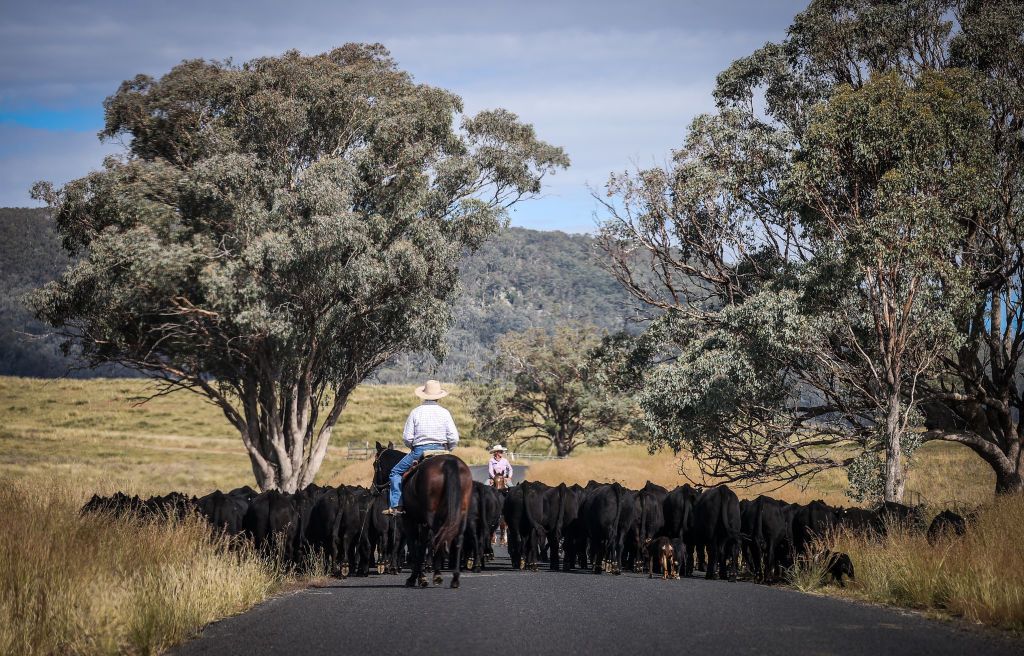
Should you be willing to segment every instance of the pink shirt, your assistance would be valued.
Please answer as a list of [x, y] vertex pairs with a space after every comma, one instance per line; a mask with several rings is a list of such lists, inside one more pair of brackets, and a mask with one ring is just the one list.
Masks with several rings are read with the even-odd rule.
[[489, 478], [493, 479], [497, 475], [503, 475], [511, 481], [513, 474], [513, 470], [512, 466], [507, 459], [503, 458], [500, 461], [492, 457], [489, 462], [488, 468]]

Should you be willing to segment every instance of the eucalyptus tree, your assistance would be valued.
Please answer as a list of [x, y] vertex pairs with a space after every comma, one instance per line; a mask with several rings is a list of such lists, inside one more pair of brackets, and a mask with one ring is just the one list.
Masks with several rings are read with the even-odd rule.
[[105, 103], [104, 139], [123, 141], [126, 150], [98, 170], [58, 188], [39, 182], [34, 193], [51, 204], [65, 248], [79, 258], [58, 280], [37, 291], [31, 299], [37, 314], [78, 346], [89, 364], [118, 363], [161, 380], [161, 391], [191, 390], [213, 401], [240, 434], [260, 488], [293, 491], [312, 483], [352, 389], [391, 357], [408, 350], [440, 350], [457, 290], [457, 268], [462, 251], [475, 249], [504, 223], [508, 207], [539, 192], [543, 176], [569, 164], [562, 150], [538, 140], [533, 129], [502, 108], [464, 117], [460, 98], [445, 90], [414, 82], [379, 45], [350, 44], [312, 57], [293, 51], [244, 63], [186, 60], [158, 79], [143, 75], [125, 82]]
[[[612, 176], [601, 238], [611, 269], [633, 294], [661, 312], [640, 353], [657, 361], [640, 379], [642, 399], [656, 444], [691, 448], [708, 473], [736, 480], [790, 480], [845, 466], [859, 490], [897, 501], [903, 493], [907, 452], [924, 437], [972, 443], [981, 455], [1003, 438], [966, 431], [950, 410], [972, 385], [1013, 393], [1018, 407], [1003, 416], [1018, 442], [1020, 348], [1005, 354], [1003, 370], [990, 367], [985, 341], [1000, 310], [991, 303], [993, 283], [1003, 298], [1019, 298], [983, 270], [1013, 271], [1021, 261], [1011, 244], [1019, 222], [1019, 124], [1007, 99], [1018, 90], [1020, 29], [1019, 4], [924, 0], [877, 3], [864, 0], [817, 0], [796, 17], [786, 39], [738, 60], [717, 78], [717, 113], [697, 118], [670, 168]], [[936, 406], [945, 412], [947, 427], [935, 425]], [[935, 430], [920, 434], [923, 413]]]
[[603, 382], [602, 363], [591, 353], [601, 344], [597, 329], [589, 326], [562, 325], [550, 333], [539, 328], [506, 335], [498, 341], [495, 356], [488, 366], [491, 380], [474, 388], [472, 408], [476, 421], [476, 434], [487, 441], [498, 442], [509, 440], [520, 445], [536, 440], [549, 442], [559, 457], [567, 456], [580, 445], [602, 446], [613, 440], [637, 439], [645, 433], [631, 397], [617, 393]]

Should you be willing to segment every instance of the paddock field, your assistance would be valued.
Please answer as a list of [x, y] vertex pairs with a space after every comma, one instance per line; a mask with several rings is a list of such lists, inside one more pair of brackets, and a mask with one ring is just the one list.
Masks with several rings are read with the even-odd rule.
[[[308, 585], [324, 574], [315, 568], [292, 574], [210, 539], [201, 524], [147, 525], [141, 532], [130, 522], [78, 517], [78, 507], [94, 492], [128, 491], [145, 495], [176, 490], [196, 494], [253, 483], [249, 463], [239, 439], [216, 408], [191, 393], [174, 393], [140, 405], [131, 400], [147, 394], [147, 382], [135, 379], [79, 381], [0, 378], [0, 495], [3, 525], [27, 525], [31, 533], [0, 543], [0, 585], [16, 593], [0, 599], [0, 652], [34, 654], [69, 652], [88, 654], [153, 653], [177, 644], [214, 619], [242, 612], [277, 590]], [[919, 609], [941, 616], [954, 615], [1020, 632], [1024, 626], [1024, 604], [1021, 596], [1020, 499], [997, 512], [983, 515], [982, 530], [968, 542], [929, 550], [918, 535], [895, 534], [883, 544], [837, 535], [834, 546], [850, 552], [858, 566], [858, 583], [845, 589], [823, 588], [816, 576], [795, 574], [792, 584], [800, 589]], [[417, 402], [408, 386], [363, 385], [355, 392], [333, 435], [331, 448], [319, 475], [319, 483], [368, 483], [370, 462], [345, 458], [346, 447], [398, 438], [408, 409]], [[639, 445], [614, 445], [601, 449], [581, 449], [569, 460], [521, 461], [530, 466], [529, 479], [550, 483], [616, 480], [635, 488], [650, 480], [669, 487], [698, 476], [692, 462], [665, 452], [650, 455]], [[955, 501], [974, 505], [992, 500], [993, 476], [975, 455], [956, 445], [932, 444], [921, 449], [908, 489], [937, 508]], [[804, 502], [816, 498], [847, 506], [844, 475], [830, 472], [801, 487], [791, 485], [771, 492], [775, 497]], [[486, 462], [486, 446], [472, 439], [472, 422], [459, 388], [447, 401], [465, 437], [458, 454], [472, 464]], [[771, 489], [762, 486], [735, 490], [746, 498]]]
[[[251, 469], [240, 439], [218, 409], [193, 393], [179, 392], [140, 403], [136, 400], [152, 392], [151, 383], [137, 379], [52, 380], [0, 377], [0, 479], [46, 478], [72, 482], [86, 497], [95, 490], [125, 489], [147, 494], [177, 490], [195, 494], [252, 483]], [[366, 484], [370, 477], [368, 462], [345, 458], [346, 447], [398, 440], [408, 410], [417, 402], [410, 386], [363, 385], [356, 390], [333, 433], [331, 446], [317, 480], [322, 483]], [[521, 461], [530, 465], [529, 479], [548, 483], [616, 480], [631, 487], [640, 487], [648, 480], [670, 487], [699, 477], [694, 463], [665, 451], [651, 455], [640, 445], [614, 445], [600, 449], [580, 448], [570, 459], [550, 461]], [[921, 448], [907, 490], [933, 504], [980, 503], [991, 499], [994, 482], [992, 471], [970, 451], [957, 445], [932, 443]], [[842, 472], [832, 472], [808, 482], [806, 487], [790, 485], [772, 492], [774, 496], [801, 503], [819, 497], [833, 504], [851, 504], [844, 494], [847, 482]], [[458, 454], [471, 465], [487, 462], [486, 445], [472, 438], [472, 424], [465, 398], [456, 385], [445, 402], [464, 435]], [[743, 497], [773, 490], [770, 485], [736, 490]]]

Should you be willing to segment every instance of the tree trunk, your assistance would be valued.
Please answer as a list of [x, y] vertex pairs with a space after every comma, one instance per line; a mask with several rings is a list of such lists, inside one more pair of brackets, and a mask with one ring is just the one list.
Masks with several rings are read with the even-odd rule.
[[903, 434], [902, 411], [902, 404], [898, 394], [890, 396], [888, 414], [885, 426], [886, 452], [884, 496], [885, 502], [902, 502], [906, 479], [906, 474], [902, 460], [902, 446], [901, 439]]
[[1024, 493], [1024, 477], [1019, 472], [1011, 471], [1003, 473], [997, 471], [997, 476], [995, 492], [999, 495], [1019, 494]]
[[564, 430], [559, 430], [553, 441], [553, 443], [556, 449], [556, 455], [561, 458], [568, 456], [572, 449], [572, 439], [567, 436]]
[[250, 459], [256, 483], [262, 491], [272, 490], [293, 493], [306, 487], [313, 481], [325, 457], [333, 427], [337, 421], [354, 384], [334, 390], [335, 395], [330, 411], [317, 426], [320, 399], [312, 393], [313, 387], [304, 379], [285, 388], [273, 380], [258, 380], [254, 377], [243, 384], [239, 429]]

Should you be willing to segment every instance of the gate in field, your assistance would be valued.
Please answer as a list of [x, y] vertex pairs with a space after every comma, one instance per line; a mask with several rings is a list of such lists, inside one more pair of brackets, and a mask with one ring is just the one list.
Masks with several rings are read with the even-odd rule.
[[538, 460], [542, 461], [551, 460], [559, 460], [564, 459], [567, 457], [547, 454], [523, 453], [509, 452], [509, 460], [514, 462], [520, 460]]
[[347, 445], [344, 457], [345, 459], [364, 460], [368, 460], [373, 456], [374, 448], [370, 446], [368, 442], [365, 442], [364, 445], [352, 444]]

